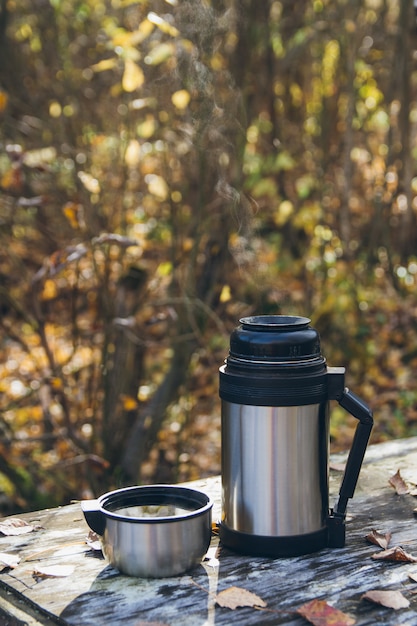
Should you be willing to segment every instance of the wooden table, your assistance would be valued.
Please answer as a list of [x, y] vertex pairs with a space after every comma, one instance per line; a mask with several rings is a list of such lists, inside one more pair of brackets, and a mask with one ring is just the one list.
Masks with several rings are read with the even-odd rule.
[[[392, 533], [391, 546], [401, 545], [407, 552], [417, 556], [417, 500], [412, 494], [398, 495], [388, 481], [398, 470], [412, 489], [417, 483], [417, 437], [368, 447], [355, 498], [349, 503], [346, 547], [335, 550], [326, 549], [313, 555], [275, 560], [236, 555], [218, 545], [218, 538], [213, 536], [210, 553], [216, 552], [217, 561], [207, 561], [184, 576], [166, 579], [146, 580], [122, 576], [87, 546], [85, 541], [88, 531], [79, 504], [22, 515], [23, 520], [41, 528], [30, 533], [18, 536], [0, 536], [0, 552], [18, 555], [21, 560], [17, 566], [0, 573], [0, 623], [9, 626], [64, 624], [74, 626], [188, 626], [282, 624], [300, 626], [309, 623], [294, 611], [303, 604], [315, 599], [321, 599], [355, 619], [358, 626], [385, 624], [415, 626], [417, 622], [417, 584], [409, 576], [417, 573], [417, 563], [377, 561], [370, 557], [382, 549], [367, 542], [364, 537], [374, 529]], [[233, 586], [239, 587], [256, 594], [267, 603], [267, 612], [247, 607], [233, 610], [218, 606], [215, 600], [216, 594]], [[408, 608], [393, 610], [362, 599], [363, 594], [371, 590], [399, 590], [411, 602]], [[191, 483], [211, 494], [215, 501], [214, 520], [220, 517], [220, 478], [216, 477]], [[64, 565], [73, 571], [62, 577], [34, 578], [35, 569]], [[332, 469], [330, 483], [332, 497], [337, 493], [341, 472]], [[343, 463], [344, 455], [332, 456], [332, 463]]]

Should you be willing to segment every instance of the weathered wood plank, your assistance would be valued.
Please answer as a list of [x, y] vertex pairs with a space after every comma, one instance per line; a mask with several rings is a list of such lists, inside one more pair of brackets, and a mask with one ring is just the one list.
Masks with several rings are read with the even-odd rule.
[[[217, 551], [218, 567], [206, 562], [185, 576], [159, 580], [144, 580], [122, 576], [91, 552], [84, 542], [88, 531], [78, 504], [24, 515], [24, 520], [40, 525], [42, 529], [26, 535], [0, 538], [0, 551], [18, 554], [22, 560], [16, 568], [0, 574], [0, 586], [11, 593], [17, 592], [47, 613], [59, 623], [70, 625], [136, 626], [153, 622], [173, 626], [198, 626], [246, 624], [301, 626], [307, 622], [295, 612], [296, 608], [313, 599], [320, 598], [354, 617], [358, 626], [376, 625], [413, 626], [417, 623], [417, 585], [408, 576], [412, 573], [417, 575], [417, 563], [394, 563], [375, 561], [371, 557], [379, 548], [366, 542], [364, 538], [373, 528], [392, 533], [391, 545], [402, 545], [407, 552], [417, 555], [417, 519], [413, 513], [417, 499], [410, 495], [398, 496], [388, 484], [389, 479], [399, 468], [406, 481], [417, 484], [417, 438], [373, 446], [368, 449], [355, 498], [350, 504], [346, 547], [336, 550], [324, 550], [316, 554], [293, 558], [275, 560], [237, 555], [221, 547]], [[267, 604], [267, 610], [261, 612], [251, 608], [239, 608], [234, 611], [215, 605], [215, 594], [231, 586], [242, 587], [260, 596]], [[371, 589], [398, 589], [410, 600], [410, 608], [395, 611], [374, 605], [360, 598]], [[32, 575], [35, 568], [55, 564], [73, 565], [73, 573], [66, 577], [35, 580]], [[210, 493], [215, 499], [214, 518], [220, 516], [220, 481], [218, 477], [192, 484]], [[332, 495], [337, 493], [341, 474], [332, 470], [330, 483]], [[331, 459], [337, 463], [344, 460], [343, 454]], [[214, 537], [211, 546], [218, 547], [218, 539]]]

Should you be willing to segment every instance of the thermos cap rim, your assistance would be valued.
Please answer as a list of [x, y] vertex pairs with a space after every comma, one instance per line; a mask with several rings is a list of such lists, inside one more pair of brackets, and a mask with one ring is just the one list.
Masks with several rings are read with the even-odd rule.
[[300, 358], [291, 356], [287, 357], [281, 356], [275, 359], [270, 359], [268, 354], [265, 358], [258, 355], [254, 356], [246, 355], [238, 355], [238, 356], [229, 353], [229, 355], [224, 362], [229, 365], [234, 365], [240, 368], [244, 368], [248, 367], [257, 366], [276, 367], [280, 372], [282, 367], [295, 369], [299, 367], [302, 368], [306, 366], [313, 367], [318, 365], [321, 366], [326, 363], [326, 359], [321, 354], [305, 355], [304, 358]]
[[278, 330], [298, 330], [302, 327], [306, 327], [312, 321], [308, 318], [299, 316], [273, 315], [258, 315], [240, 318], [239, 323], [245, 328], [249, 327], [258, 331], [266, 330], [270, 331], [275, 329]]

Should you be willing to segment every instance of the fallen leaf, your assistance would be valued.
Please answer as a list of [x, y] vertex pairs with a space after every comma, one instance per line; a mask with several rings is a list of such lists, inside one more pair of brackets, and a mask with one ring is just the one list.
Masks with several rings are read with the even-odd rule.
[[297, 609], [297, 613], [298, 613], [315, 626], [353, 626], [355, 623], [355, 619], [328, 604], [325, 600], [313, 600], [303, 605]]
[[86, 539], [86, 543], [89, 547], [90, 549], [94, 551], [98, 551], [102, 552], [102, 545], [99, 537], [95, 532], [91, 530], [88, 535]]
[[57, 577], [65, 577], [70, 575], [74, 572], [75, 568], [74, 566], [66, 565], [56, 565], [52, 566], [48, 566], [40, 567], [35, 569], [32, 574], [34, 578], [41, 579]]
[[2, 571], [9, 568], [14, 568], [18, 565], [20, 561], [20, 557], [16, 555], [2, 552], [0, 552], [0, 571]]
[[255, 594], [242, 588], [232, 586], [222, 591], [216, 595], [215, 601], [219, 606], [232, 609], [233, 610], [239, 607], [266, 607], [266, 603], [261, 598]]
[[399, 562], [417, 562], [417, 558], [410, 554], [404, 551], [403, 547], [397, 546], [372, 555], [372, 559], [377, 560], [383, 560]]
[[384, 534], [372, 529], [371, 533], [370, 533], [365, 537], [367, 541], [380, 547], [384, 550], [387, 549], [392, 536], [390, 532]]
[[16, 518], [10, 517], [0, 522], [0, 533], [7, 536], [15, 536], [24, 534], [32, 532], [36, 530], [36, 528], [20, 518]]
[[329, 469], [338, 472], [344, 472], [345, 470], [346, 464], [338, 463], [332, 463], [332, 461], [329, 465]]
[[373, 590], [365, 593], [361, 598], [380, 605], [397, 610], [403, 608], [407, 608], [411, 603], [403, 596], [401, 592], [397, 591], [387, 591]]
[[389, 484], [395, 489], [397, 494], [399, 495], [403, 495], [409, 493], [409, 490], [405, 482], [402, 477], [399, 469], [398, 469], [395, 475], [392, 476], [389, 480]]

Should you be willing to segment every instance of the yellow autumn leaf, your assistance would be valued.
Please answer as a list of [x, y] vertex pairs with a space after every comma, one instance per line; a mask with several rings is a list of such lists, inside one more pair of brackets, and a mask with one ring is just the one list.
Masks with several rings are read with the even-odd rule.
[[78, 203], [71, 202], [67, 202], [64, 206], [62, 210], [65, 216], [73, 228], [78, 228], [79, 224], [78, 215], [81, 208]]
[[145, 58], [145, 63], [149, 65], [158, 65], [164, 62], [174, 54], [174, 46], [169, 43], [161, 43], [153, 48], [149, 52]]
[[225, 61], [224, 57], [220, 54], [219, 53], [215, 53], [212, 57], [210, 61], [210, 65], [213, 70], [218, 71], [224, 69], [225, 65]]
[[144, 402], [148, 400], [151, 394], [152, 390], [152, 388], [148, 385], [142, 385], [139, 387], [138, 394], [138, 400], [142, 402]]
[[168, 261], [166, 262], [160, 263], [157, 269], [157, 274], [161, 277], [168, 276], [171, 274], [172, 270], [172, 263]]
[[294, 212], [294, 205], [289, 200], [285, 200], [280, 203], [277, 209], [274, 213], [274, 221], [277, 226], [282, 226], [289, 220], [291, 216]]
[[114, 33], [112, 39], [112, 43], [114, 47], [118, 47], [125, 48], [132, 46], [132, 38], [133, 34], [132, 31], [128, 31], [123, 28], [117, 28]]
[[41, 298], [43, 301], [47, 301], [56, 298], [58, 294], [58, 290], [56, 285], [54, 281], [48, 278], [45, 282], [43, 290], [41, 294]]
[[190, 237], [185, 237], [182, 243], [182, 249], [184, 252], [188, 252], [192, 250], [194, 246], [194, 239]]
[[133, 167], [137, 166], [140, 160], [140, 154], [141, 150], [139, 142], [135, 138], [129, 142], [125, 154], [125, 162], [128, 167]]
[[78, 176], [82, 183], [85, 188], [91, 193], [96, 194], [100, 193], [100, 186], [99, 181], [90, 174], [81, 170], [78, 174]]
[[141, 68], [131, 59], [126, 59], [124, 71], [122, 81], [122, 87], [124, 91], [130, 93], [141, 87], [143, 84], [145, 79], [144, 74]]
[[53, 101], [52, 103], [51, 101], [49, 108], [49, 112], [50, 116], [54, 118], [58, 118], [61, 116], [62, 112], [62, 107], [59, 102], [55, 101]]
[[186, 90], [184, 89], [176, 91], [172, 96], [171, 99], [175, 107], [181, 110], [186, 108], [188, 105], [190, 101], [190, 93]]
[[224, 285], [221, 292], [220, 297], [220, 302], [224, 303], [230, 301], [231, 297], [231, 290], [229, 285]]
[[139, 137], [144, 139], [148, 139], [153, 136], [157, 126], [154, 118], [150, 116], [148, 118], [138, 125], [136, 131]]
[[126, 411], [132, 411], [136, 409], [138, 405], [137, 401], [134, 397], [126, 395], [122, 395], [121, 397], [123, 408]]
[[165, 200], [168, 196], [169, 191], [168, 186], [165, 180], [160, 176], [156, 175], [152, 175], [149, 180], [148, 185], [149, 192], [161, 200]]
[[154, 12], [150, 12], [147, 17], [150, 22], [159, 28], [162, 32], [171, 36], [175, 37], [179, 35], [179, 30]]
[[29, 410], [30, 418], [34, 421], [42, 421], [44, 417], [43, 411], [41, 406], [37, 406], [31, 407], [30, 412]]
[[57, 377], [51, 377], [50, 381], [52, 389], [59, 391], [63, 389], [63, 382], [61, 378]]
[[154, 30], [154, 26], [149, 19], [145, 18], [136, 30], [132, 32], [132, 35], [130, 43], [131, 46], [136, 46], [142, 43]]
[[4, 173], [0, 180], [0, 186], [5, 190], [20, 191], [23, 183], [23, 178], [21, 168], [18, 166], [12, 166]]
[[6, 93], [4, 91], [0, 90], [0, 113], [2, 113], [5, 109], [7, 105], [8, 101], [8, 97]]
[[91, 66], [91, 69], [96, 72], [100, 72], [108, 70], [114, 68], [117, 62], [117, 60], [114, 56], [114, 58], [104, 59], [96, 63]]

